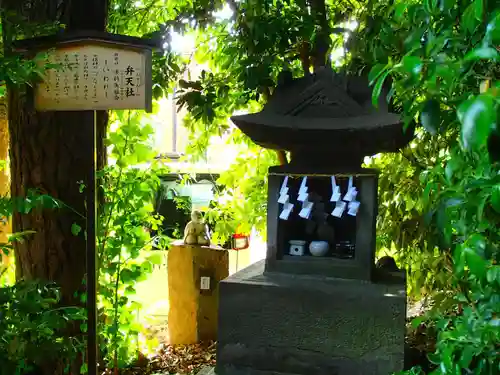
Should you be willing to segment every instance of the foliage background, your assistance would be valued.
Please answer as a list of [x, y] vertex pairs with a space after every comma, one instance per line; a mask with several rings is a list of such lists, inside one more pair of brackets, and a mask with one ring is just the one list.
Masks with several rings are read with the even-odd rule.
[[[356, 19], [359, 25], [354, 36], [333, 34], [332, 44], [345, 42], [346, 53], [339, 69], [356, 74], [369, 74], [377, 97], [384, 81], [390, 81], [392, 106], [403, 115], [406, 122], [416, 121], [421, 127], [411, 145], [399, 153], [369, 157], [366, 164], [380, 169], [380, 214], [378, 220], [378, 247], [380, 252], [394, 255], [409, 271], [409, 291], [412, 298], [430, 297], [433, 308], [429, 314], [428, 328], [437, 330], [436, 352], [430, 357], [437, 367], [434, 373], [453, 374], [471, 373], [492, 374], [499, 370], [498, 335], [499, 288], [498, 271], [498, 81], [499, 10], [496, 1], [370, 1], [357, 9], [328, 4], [328, 20], [332, 30]], [[182, 83], [185, 90], [179, 101], [191, 111], [187, 121], [194, 135], [203, 134], [193, 146], [194, 151], [205, 148], [209, 133], [233, 132], [235, 141], [246, 142], [245, 137], [227, 125], [227, 117], [236, 110], [245, 109], [255, 111], [267, 98], [278, 79], [279, 69], [289, 69], [296, 77], [304, 65], [301, 49], [318, 35], [314, 15], [300, 7], [300, 3], [280, 2], [256, 5], [245, 1], [238, 3], [232, 19], [215, 23], [198, 37], [197, 57], [210, 65], [210, 71], [195, 82]], [[232, 195], [236, 199], [218, 206], [223, 214], [239, 216], [238, 224], [246, 228], [255, 223], [264, 224], [265, 195], [253, 195], [251, 202], [242, 206], [234, 202], [239, 195]], [[265, 174], [258, 168], [249, 171], [238, 164], [220, 180], [230, 184], [235, 180], [244, 190], [265, 182]], [[267, 153], [267, 165], [277, 162]]]
[[[392, 85], [390, 100], [407, 122], [415, 121], [420, 125], [413, 144], [396, 154], [379, 155], [366, 159], [366, 164], [380, 169], [380, 208], [377, 226], [379, 253], [393, 255], [409, 272], [409, 292], [413, 299], [428, 297], [432, 307], [427, 316], [414, 322], [415, 327], [423, 325], [437, 336], [434, 352], [430, 357], [435, 365], [434, 374], [494, 374], [499, 371], [500, 281], [498, 238], [500, 208], [499, 161], [499, 70], [500, 16], [498, 3], [493, 0], [435, 0], [329, 1], [263, 1], [249, 0], [221, 2], [151, 1], [114, 0], [110, 9], [108, 30], [133, 35], [146, 35], [165, 40], [166, 50], [155, 55], [155, 95], [159, 98], [170, 92], [176, 82], [181, 89], [177, 102], [190, 111], [185, 121], [192, 134], [189, 152], [192, 161], [202, 156], [212, 136], [229, 135], [230, 142], [240, 144], [242, 151], [231, 170], [221, 176], [220, 181], [225, 187], [219, 194], [219, 202], [209, 214], [211, 220], [218, 220], [216, 239], [222, 240], [234, 231], [248, 232], [253, 225], [262, 231], [265, 227], [266, 193], [266, 169], [279, 161], [277, 154], [254, 145], [227, 121], [235, 111], [258, 111], [269, 97], [279, 80], [279, 72], [285, 68], [296, 77], [310, 73], [318, 64], [318, 47], [326, 32], [329, 41], [328, 54], [340, 47], [340, 58], [329, 62], [340, 71], [369, 75], [373, 85], [375, 99], [385, 81]], [[105, 358], [116, 367], [131, 362], [129, 349], [137, 332], [132, 313], [135, 308], [129, 297], [137, 280], [141, 279], [155, 259], [141, 259], [137, 252], [149, 246], [148, 238], [141, 228], [150, 219], [150, 208], [136, 210], [139, 200], [150, 202], [158, 181], [154, 171], [139, 171], [125, 167], [150, 156], [144, 143], [151, 131], [122, 115], [120, 129], [109, 137], [119, 162], [103, 172], [106, 200], [103, 215], [101, 264], [105, 337], [112, 347]], [[31, 63], [4, 59], [0, 69], [0, 80], [22, 83], [37, 74]], [[181, 56], [172, 50], [169, 38], [162, 39], [166, 30], [195, 36], [197, 47], [194, 56]], [[209, 66], [198, 80], [180, 80], [189, 58]], [[213, 12], [227, 5], [232, 11], [230, 18], [220, 18]], [[320, 5], [325, 5], [326, 15], [317, 10]], [[160, 218], [152, 218], [148, 224], [154, 226]], [[128, 140], [138, 146], [128, 150]], [[355, 33], [348, 31], [356, 24]]]

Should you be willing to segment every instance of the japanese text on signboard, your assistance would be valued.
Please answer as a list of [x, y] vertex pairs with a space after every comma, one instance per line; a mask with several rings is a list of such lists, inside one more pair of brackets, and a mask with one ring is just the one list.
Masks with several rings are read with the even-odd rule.
[[47, 59], [44, 63], [54, 64], [58, 67], [47, 71], [44, 81], [37, 85], [35, 99], [36, 108], [40, 110], [134, 109], [143, 109], [147, 100], [146, 63], [146, 56], [140, 51], [93, 45], [60, 48], [49, 52]]

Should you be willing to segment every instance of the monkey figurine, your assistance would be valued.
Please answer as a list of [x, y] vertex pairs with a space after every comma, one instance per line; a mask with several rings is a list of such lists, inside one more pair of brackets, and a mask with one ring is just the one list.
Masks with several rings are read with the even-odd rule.
[[207, 225], [203, 222], [202, 215], [201, 211], [194, 210], [191, 214], [191, 220], [186, 226], [184, 232], [184, 243], [187, 245], [197, 245], [210, 246], [210, 238]]

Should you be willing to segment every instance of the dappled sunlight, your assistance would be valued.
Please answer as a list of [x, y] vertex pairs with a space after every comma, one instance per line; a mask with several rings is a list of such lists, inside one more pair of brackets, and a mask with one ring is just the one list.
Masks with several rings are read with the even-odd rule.
[[496, 0], [442, 1], [414, 0], [347, 1], [249, 0], [221, 1], [147, 0], [1, 2], [3, 52], [0, 56], [0, 160], [0, 223], [0, 375], [208, 375], [212, 366], [220, 373], [327, 374], [419, 375], [496, 374], [500, 368], [498, 319], [500, 218], [500, 67], [500, 7]]

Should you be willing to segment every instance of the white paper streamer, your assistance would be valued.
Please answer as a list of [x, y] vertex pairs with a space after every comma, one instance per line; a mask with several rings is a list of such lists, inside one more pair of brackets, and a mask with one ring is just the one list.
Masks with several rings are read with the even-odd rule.
[[315, 203], [307, 201], [303, 204], [303, 206], [299, 214], [299, 216], [305, 219], [308, 219], [311, 215], [312, 209]]
[[294, 206], [292, 203], [286, 203], [284, 206], [284, 208], [279, 217], [280, 219], [284, 220], [288, 220], [288, 219], [290, 215], [293, 210]]
[[307, 183], [307, 176], [304, 176], [301, 183], [299, 190], [299, 194], [302, 193], [307, 192], [308, 189], [306, 185]]
[[283, 194], [279, 196], [278, 203], [283, 204], [285, 204], [289, 202], [289, 195], [287, 194]]
[[332, 216], [339, 218], [341, 218], [344, 212], [347, 205], [348, 204], [343, 201], [337, 201], [334, 209], [332, 212]]
[[301, 202], [306, 202], [308, 200], [309, 196], [309, 195], [306, 190], [305, 192], [300, 192], [298, 196], [297, 200]]
[[357, 201], [353, 201], [348, 204], [348, 210], [347, 214], [351, 216], [356, 216], [359, 210], [360, 204], [361, 203]]
[[285, 177], [282, 184], [280, 191], [280, 195], [282, 194], [286, 194], [288, 192], [288, 188], [287, 186], [289, 178], [290, 177], [286, 176]]
[[349, 177], [348, 188], [343, 200], [349, 202], [354, 201], [358, 193], [356, 187], [354, 187], [353, 182], [353, 176], [351, 176]]
[[333, 202], [337, 202], [341, 197], [341, 193], [340, 188], [336, 183], [335, 177], [333, 176], [331, 176], [332, 194], [330, 201]]
[[278, 199], [278, 203], [283, 204], [285, 204], [289, 202], [289, 197], [288, 193], [289, 189], [287, 186], [289, 177], [287, 176], [285, 176], [285, 177], [280, 190], [280, 195]]
[[347, 192], [344, 197], [343, 200], [349, 202], [354, 201], [358, 193], [356, 188], [355, 187], [351, 187]]

